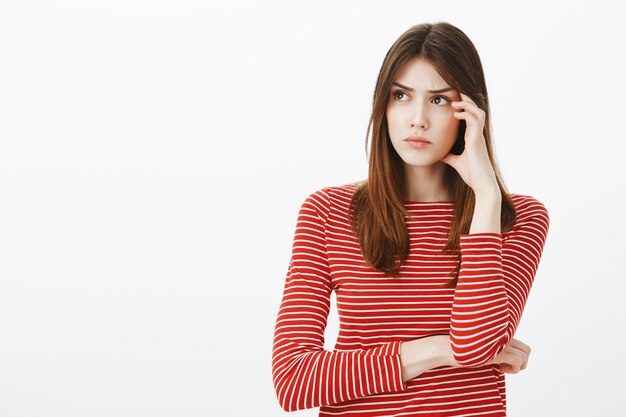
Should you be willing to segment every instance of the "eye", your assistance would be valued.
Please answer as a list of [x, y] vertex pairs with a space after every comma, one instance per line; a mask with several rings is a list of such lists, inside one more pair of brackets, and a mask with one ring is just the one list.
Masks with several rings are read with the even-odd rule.
[[[398, 95], [401, 94], [406, 95], [406, 93], [402, 91], [398, 90], [396, 90], [396, 91], [392, 93], [393, 97], [397, 99]], [[401, 101], [405, 101], [403, 100], [398, 100]]]
[[447, 104], [451, 102], [452, 101], [447, 98], [443, 96], [437, 96], [432, 100], [441, 99], [446, 100]]
[[[401, 90], [397, 90], [393, 92], [392, 91], [392, 95], [396, 100], [401, 101], [405, 101], [407, 100], [398, 99], [399, 95], [404, 95], [404, 96], [408, 95], [403, 91]], [[445, 100], [445, 103], [441, 104], [437, 103], [434, 103], [442, 106], [448, 104], [452, 101], [451, 100], [444, 96], [436, 96], [432, 99], [435, 100], [441, 100], [441, 99]]]

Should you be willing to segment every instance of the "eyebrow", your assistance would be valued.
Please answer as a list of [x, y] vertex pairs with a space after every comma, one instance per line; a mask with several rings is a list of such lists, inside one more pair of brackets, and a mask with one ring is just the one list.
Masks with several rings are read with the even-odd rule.
[[[430, 93], [441, 93], [453, 90], [455, 89], [451, 87], [447, 87], [445, 88], [434, 90], [426, 90]], [[392, 84], [412, 92], [414, 91], [414, 89], [394, 81]]]

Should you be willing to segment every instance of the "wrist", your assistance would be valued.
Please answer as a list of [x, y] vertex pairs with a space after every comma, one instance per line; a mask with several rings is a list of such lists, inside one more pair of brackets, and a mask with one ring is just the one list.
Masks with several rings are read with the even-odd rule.
[[437, 365], [435, 366], [459, 366], [457, 362], [455, 361], [450, 343], [450, 335], [440, 335], [432, 337], [434, 346], [433, 360]]
[[475, 199], [476, 201], [481, 200], [492, 201], [497, 202], [502, 200], [502, 194], [500, 189], [497, 185], [491, 187], [480, 189], [482, 190], [474, 190]]
[[414, 378], [422, 373], [434, 368], [450, 364], [451, 352], [448, 335], [436, 335], [403, 342], [400, 347], [400, 354], [402, 365], [403, 380], [406, 381]]

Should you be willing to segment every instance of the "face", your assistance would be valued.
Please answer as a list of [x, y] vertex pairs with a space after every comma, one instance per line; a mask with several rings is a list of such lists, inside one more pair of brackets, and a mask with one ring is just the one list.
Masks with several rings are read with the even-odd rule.
[[[452, 115], [456, 110], [451, 106], [451, 101], [461, 101], [459, 91], [452, 89], [441, 92], [433, 92], [429, 90], [442, 90], [451, 88], [438, 73], [435, 68], [422, 57], [419, 56], [408, 61], [399, 70], [390, 91], [386, 112], [389, 133], [393, 147], [405, 163], [412, 166], [430, 166], [437, 163], [449, 153], [455, 142], [459, 127], [460, 120]], [[417, 147], [404, 140], [410, 136], [421, 136], [432, 143], [425, 146]], [[403, 85], [398, 87], [395, 83]]]

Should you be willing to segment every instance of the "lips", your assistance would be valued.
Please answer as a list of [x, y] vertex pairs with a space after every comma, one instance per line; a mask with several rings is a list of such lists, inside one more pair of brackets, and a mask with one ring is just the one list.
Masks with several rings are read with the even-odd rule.
[[415, 142], [424, 143], [431, 143], [430, 141], [423, 137], [419, 136], [410, 136], [406, 138], [405, 137], [405, 141]]

